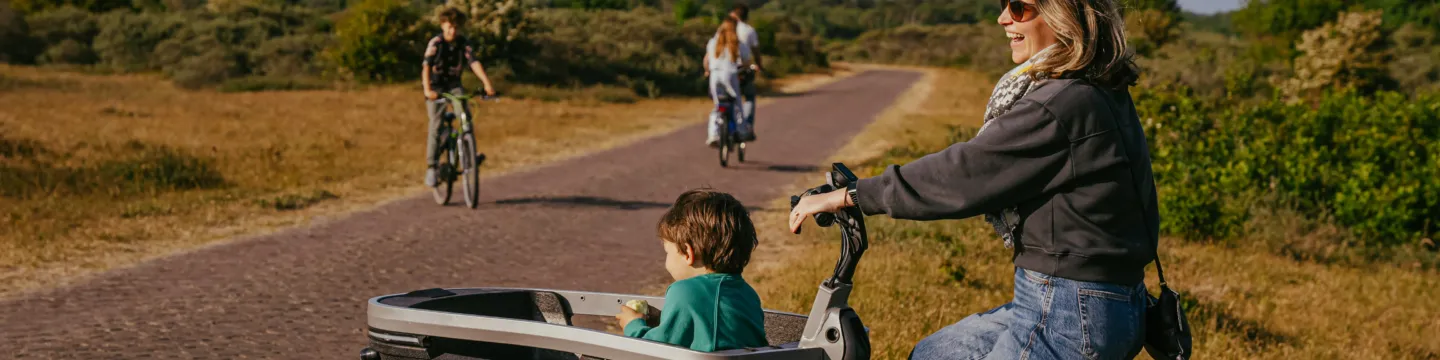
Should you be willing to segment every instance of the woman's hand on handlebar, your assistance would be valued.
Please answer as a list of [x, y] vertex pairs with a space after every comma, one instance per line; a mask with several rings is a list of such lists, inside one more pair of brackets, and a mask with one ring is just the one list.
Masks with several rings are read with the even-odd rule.
[[496, 95], [496, 91], [488, 84], [484, 86], [484, 91], [487, 96], [491, 97], [495, 97]]
[[424, 95], [427, 100], [435, 100], [439, 97], [438, 93], [432, 90], [428, 89], [424, 90]]
[[831, 192], [802, 197], [799, 202], [792, 210], [789, 220], [789, 228], [792, 233], [798, 233], [801, 226], [805, 220], [815, 214], [824, 213], [835, 212], [854, 205], [850, 203], [848, 194], [844, 191], [831, 191]]

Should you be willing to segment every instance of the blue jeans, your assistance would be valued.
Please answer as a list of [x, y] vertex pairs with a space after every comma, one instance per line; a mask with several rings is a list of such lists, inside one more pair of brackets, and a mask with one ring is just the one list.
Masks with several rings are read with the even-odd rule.
[[1143, 283], [1129, 286], [1071, 280], [1016, 268], [1014, 282], [1014, 297], [1012, 302], [983, 313], [972, 315], [940, 330], [919, 342], [910, 355], [910, 359], [1032, 359], [1036, 360], [1083, 359], [1132, 359], [1142, 350], [1144, 334], [1145, 287]]
[[741, 76], [741, 90], [744, 100], [743, 106], [745, 127], [751, 131], [754, 131], [754, 123], [756, 108], [756, 102], [757, 90], [755, 82], [756, 74], [752, 74], [745, 76]]

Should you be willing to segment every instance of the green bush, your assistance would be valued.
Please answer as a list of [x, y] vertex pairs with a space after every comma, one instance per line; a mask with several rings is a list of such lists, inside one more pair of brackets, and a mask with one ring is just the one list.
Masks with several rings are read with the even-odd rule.
[[587, 11], [555, 9], [538, 12], [535, 19], [549, 28], [535, 34], [533, 40], [538, 52], [513, 63], [515, 82], [563, 86], [587, 86], [605, 84], [626, 86], [643, 95], [678, 94], [699, 95], [705, 93], [702, 64], [705, 43], [714, 32], [714, 28], [699, 21], [687, 21], [679, 29], [657, 10], [643, 8], [630, 11], [601, 10]]
[[30, 15], [25, 21], [29, 24], [31, 36], [48, 46], [35, 62], [47, 64], [93, 64], [97, 59], [91, 45], [99, 31], [96, 16], [82, 9], [67, 6], [47, 10]]
[[821, 49], [820, 37], [812, 33], [800, 23], [792, 20], [786, 16], [766, 14], [758, 14], [750, 18], [761, 43], [760, 53], [765, 67], [764, 75], [769, 77], [782, 76], [790, 74], [808, 72], [828, 67], [828, 54]]
[[[1348, 227], [1370, 243], [1389, 245], [1405, 244], [1436, 235], [1440, 215], [1440, 166], [1440, 93], [1408, 98], [1400, 93], [1382, 92], [1369, 97], [1352, 91], [1325, 95], [1316, 107], [1289, 105], [1279, 99], [1256, 105], [1239, 105], [1221, 100], [1196, 100], [1184, 91], [1144, 90], [1137, 95], [1137, 107], [1145, 122], [1153, 151], [1155, 175], [1160, 188], [1165, 232], [1193, 238], [1226, 238], [1236, 235], [1253, 206], [1293, 206], [1312, 216], [1332, 216], [1337, 223]], [[1274, 196], [1280, 204], [1260, 204], [1255, 199]]]
[[101, 15], [98, 21], [99, 32], [94, 41], [94, 50], [97, 54], [102, 65], [114, 71], [135, 71], [158, 70], [161, 64], [153, 60], [153, 54], [160, 43], [168, 39], [185, 25], [186, 18], [183, 14], [173, 13], [135, 13], [119, 11]]
[[334, 39], [330, 34], [313, 33], [309, 34], [283, 36], [266, 40], [248, 54], [252, 74], [273, 77], [283, 76], [288, 77], [320, 76], [325, 74], [330, 67], [321, 55], [326, 47], [333, 43]]
[[348, 9], [343, 19], [337, 23], [335, 44], [328, 50], [328, 59], [360, 80], [395, 81], [419, 77], [425, 42], [429, 39], [421, 24], [421, 16], [419, 12], [407, 6], [407, 2], [400, 0], [364, 0]]
[[23, 15], [13, 9], [9, 2], [0, 1], [0, 43], [6, 44], [0, 50], [0, 63], [28, 63], [34, 60], [39, 45], [34, 42], [29, 33], [29, 27]]
[[944, 25], [940, 26], [907, 26], [868, 32], [851, 42], [838, 43], [829, 48], [832, 60], [842, 61], [887, 63], [894, 64], [962, 67], [970, 68], [997, 75], [1014, 67], [1009, 51], [1005, 51], [1005, 38], [998, 27], [991, 25]]

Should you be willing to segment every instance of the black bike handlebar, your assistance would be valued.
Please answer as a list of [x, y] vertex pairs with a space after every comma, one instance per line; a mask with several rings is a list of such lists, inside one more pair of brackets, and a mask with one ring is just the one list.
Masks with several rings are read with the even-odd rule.
[[[813, 215], [818, 225], [825, 228], [839, 222], [841, 229], [842, 245], [841, 254], [831, 278], [823, 284], [832, 288], [839, 284], [853, 284], [853, 276], [859, 260], [868, 247], [868, 237], [863, 214], [858, 208], [851, 207], [832, 213], [820, 213]], [[826, 173], [826, 184], [809, 189], [800, 195], [791, 197], [791, 208], [796, 207], [802, 197], [816, 195], [846, 188], [849, 184], [859, 180], [843, 163], [833, 163], [831, 171]]]

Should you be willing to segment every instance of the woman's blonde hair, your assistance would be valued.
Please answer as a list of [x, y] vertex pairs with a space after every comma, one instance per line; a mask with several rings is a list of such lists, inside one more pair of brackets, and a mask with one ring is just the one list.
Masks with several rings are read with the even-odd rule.
[[737, 22], [732, 18], [727, 17], [721, 24], [717, 33], [717, 45], [715, 48], [713, 56], [719, 58], [725, 50], [729, 51], [730, 60], [734, 62], [739, 62], [739, 40], [737, 32]]
[[1118, 0], [1037, 0], [1036, 5], [1040, 15], [1054, 32], [1058, 41], [1058, 46], [1051, 50], [1046, 59], [1032, 67], [1032, 72], [1041, 76], [1053, 78], [1079, 78], [1091, 81], [1099, 85], [1112, 88], [1122, 88], [1134, 85], [1139, 76], [1139, 70], [1133, 60], [1133, 50], [1129, 48], [1125, 34], [1124, 24]]

